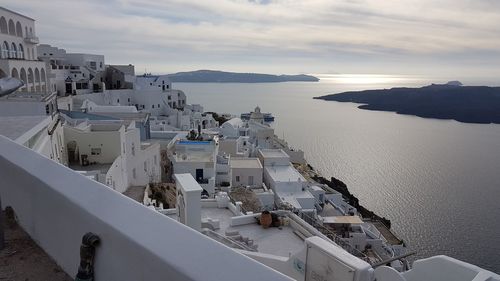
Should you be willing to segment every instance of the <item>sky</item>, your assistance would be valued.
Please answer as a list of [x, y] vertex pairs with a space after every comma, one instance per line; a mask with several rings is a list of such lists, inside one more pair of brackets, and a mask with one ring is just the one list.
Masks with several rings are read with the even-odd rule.
[[36, 29], [40, 42], [63, 48], [70, 52], [104, 54], [108, 64], [134, 64], [137, 72], [168, 73], [201, 69], [282, 74], [317, 73], [400, 74], [457, 77], [496, 77], [500, 77], [500, 0], [309, 0], [305, 1], [285, 0], [90, 0], [81, 1], [61, 0], [2, 0], [2, 6], [36, 19]]

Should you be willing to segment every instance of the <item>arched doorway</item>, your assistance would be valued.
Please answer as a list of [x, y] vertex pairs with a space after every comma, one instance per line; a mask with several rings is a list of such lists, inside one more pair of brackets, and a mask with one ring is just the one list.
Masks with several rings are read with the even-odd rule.
[[24, 68], [21, 68], [20, 75], [20, 79], [24, 82], [24, 86], [21, 89], [21, 91], [27, 91], [28, 86], [27, 81], [27, 74]]
[[78, 146], [76, 142], [76, 141], [71, 141], [67, 143], [68, 163], [70, 165], [79, 165], [79, 157], [80, 159]]
[[46, 92], [47, 87], [46, 76], [44, 68], [42, 68], [41, 71], [40, 75], [41, 75], [42, 88], [42, 92]]
[[15, 68], [13, 68], [11, 73], [11, 77], [18, 79], [20, 78], [19, 75], [19, 73], [17, 69]]
[[35, 88], [34, 90], [34, 76], [33, 71], [30, 67], [28, 70], [28, 81], [27, 88], [28, 88], [30, 92], [34, 92]]
[[37, 92], [41, 91], [40, 77], [40, 73], [38, 69], [39, 68], [35, 68], [35, 74], [34, 72], [35, 78], [35, 82], [36, 90]]

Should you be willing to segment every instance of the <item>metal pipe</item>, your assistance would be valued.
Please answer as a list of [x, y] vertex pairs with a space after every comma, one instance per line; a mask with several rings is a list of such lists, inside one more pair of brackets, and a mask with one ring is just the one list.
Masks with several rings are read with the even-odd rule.
[[100, 244], [100, 239], [95, 233], [87, 232], [82, 238], [82, 243], [80, 249], [80, 265], [78, 269], [78, 272], [76, 276], [75, 281], [94, 281], [94, 268], [95, 248]]
[[411, 252], [397, 256], [394, 257], [387, 260], [386, 260], [373, 264], [372, 267], [375, 268], [379, 266], [384, 265], [393, 261], [402, 259], [407, 257], [411, 255], [413, 255], [417, 253], [416, 251], [413, 251]]

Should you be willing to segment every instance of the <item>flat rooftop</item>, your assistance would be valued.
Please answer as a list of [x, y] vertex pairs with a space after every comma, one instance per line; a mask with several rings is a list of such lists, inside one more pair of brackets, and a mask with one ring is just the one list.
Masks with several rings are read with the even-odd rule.
[[286, 165], [288, 166], [266, 166], [265, 169], [273, 180], [277, 182], [296, 182], [300, 181], [302, 182], [306, 182], [305, 178], [291, 165]]
[[97, 132], [104, 131], [102, 132], [109, 131], [117, 131], [121, 128], [123, 124], [121, 123], [111, 123], [107, 124], [90, 124], [90, 130], [93, 132]]
[[289, 155], [284, 152], [283, 150], [279, 149], [260, 149], [259, 151], [264, 158], [281, 158], [285, 157], [289, 158]]
[[[208, 218], [220, 220], [220, 228], [214, 231], [222, 235], [225, 235], [226, 231], [237, 231], [242, 237], [246, 237], [254, 241], [254, 245], [258, 245], [257, 250], [258, 252], [280, 256], [284, 257], [288, 257], [292, 254], [299, 252], [304, 246], [304, 241], [294, 233], [294, 229], [290, 226], [272, 227], [265, 229], [256, 222], [254, 223], [237, 226], [230, 226], [231, 219], [234, 215], [229, 209], [212, 207], [204, 208], [201, 209], [201, 214], [202, 220]], [[176, 215], [169, 215], [170, 218], [178, 220]]]
[[179, 162], [213, 162], [214, 160], [213, 154], [212, 152], [200, 151], [183, 151], [179, 152], [176, 152], [174, 155], [176, 161]]
[[280, 201], [286, 202], [290, 204], [295, 208], [299, 209], [306, 208], [314, 208], [314, 204], [315, 200], [313, 195], [310, 193], [306, 191], [297, 191], [293, 192], [277, 192], [277, 196], [282, 200]]
[[263, 167], [258, 158], [231, 158], [230, 163], [231, 168], [260, 168], [262, 169]]
[[41, 116], [4, 116], [0, 117], [0, 134], [12, 140], [15, 140], [36, 126], [49, 117], [45, 115]]
[[190, 174], [184, 173], [186, 174], [174, 174], [174, 177], [176, 182], [176, 186], [180, 189], [182, 188], [186, 191], [197, 191], [201, 192], [202, 190], [201, 186], [197, 183], [193, 176]]

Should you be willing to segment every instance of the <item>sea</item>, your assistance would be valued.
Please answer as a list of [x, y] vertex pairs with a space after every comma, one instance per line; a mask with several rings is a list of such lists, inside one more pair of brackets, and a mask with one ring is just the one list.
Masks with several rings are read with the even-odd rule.
[[[361, 205], [392, 221], [392, 230], [405, 241], [409, 248], [417, 252], [413, 259], [423, 258], [435, 255], [447, 255], [479, 266], [500, 274], [500, 125], [490, 124], [468, 124], [450, 120], [429, 119], [387, 112], [358, 109], [359, 104], [317, 100], [312, 97], [354, 90], [377, 89], [396, 87], [418, 87], [434, 83], [444, 83], [451, 79], [404, 75], [376, 75], [318, 74], [320, 82], [250, 83], [174, 83], [173, 88], [183, 90], [188, 98], [188, 103], [202, 104], [206, 110], [237, 115], [252, 111], [257, 105], [265, 112], [271, 112], [276, 118], [272, 125], [277, 135], [286, 139], [291, 147], [303, 150], [308, 162], [326, 178], [333, 176], [345, 182], [352, 193], [359, 198]], [[464, 85], [482, 85], [499, 86], [500, 77], [498, 81], [464, 80]]]

